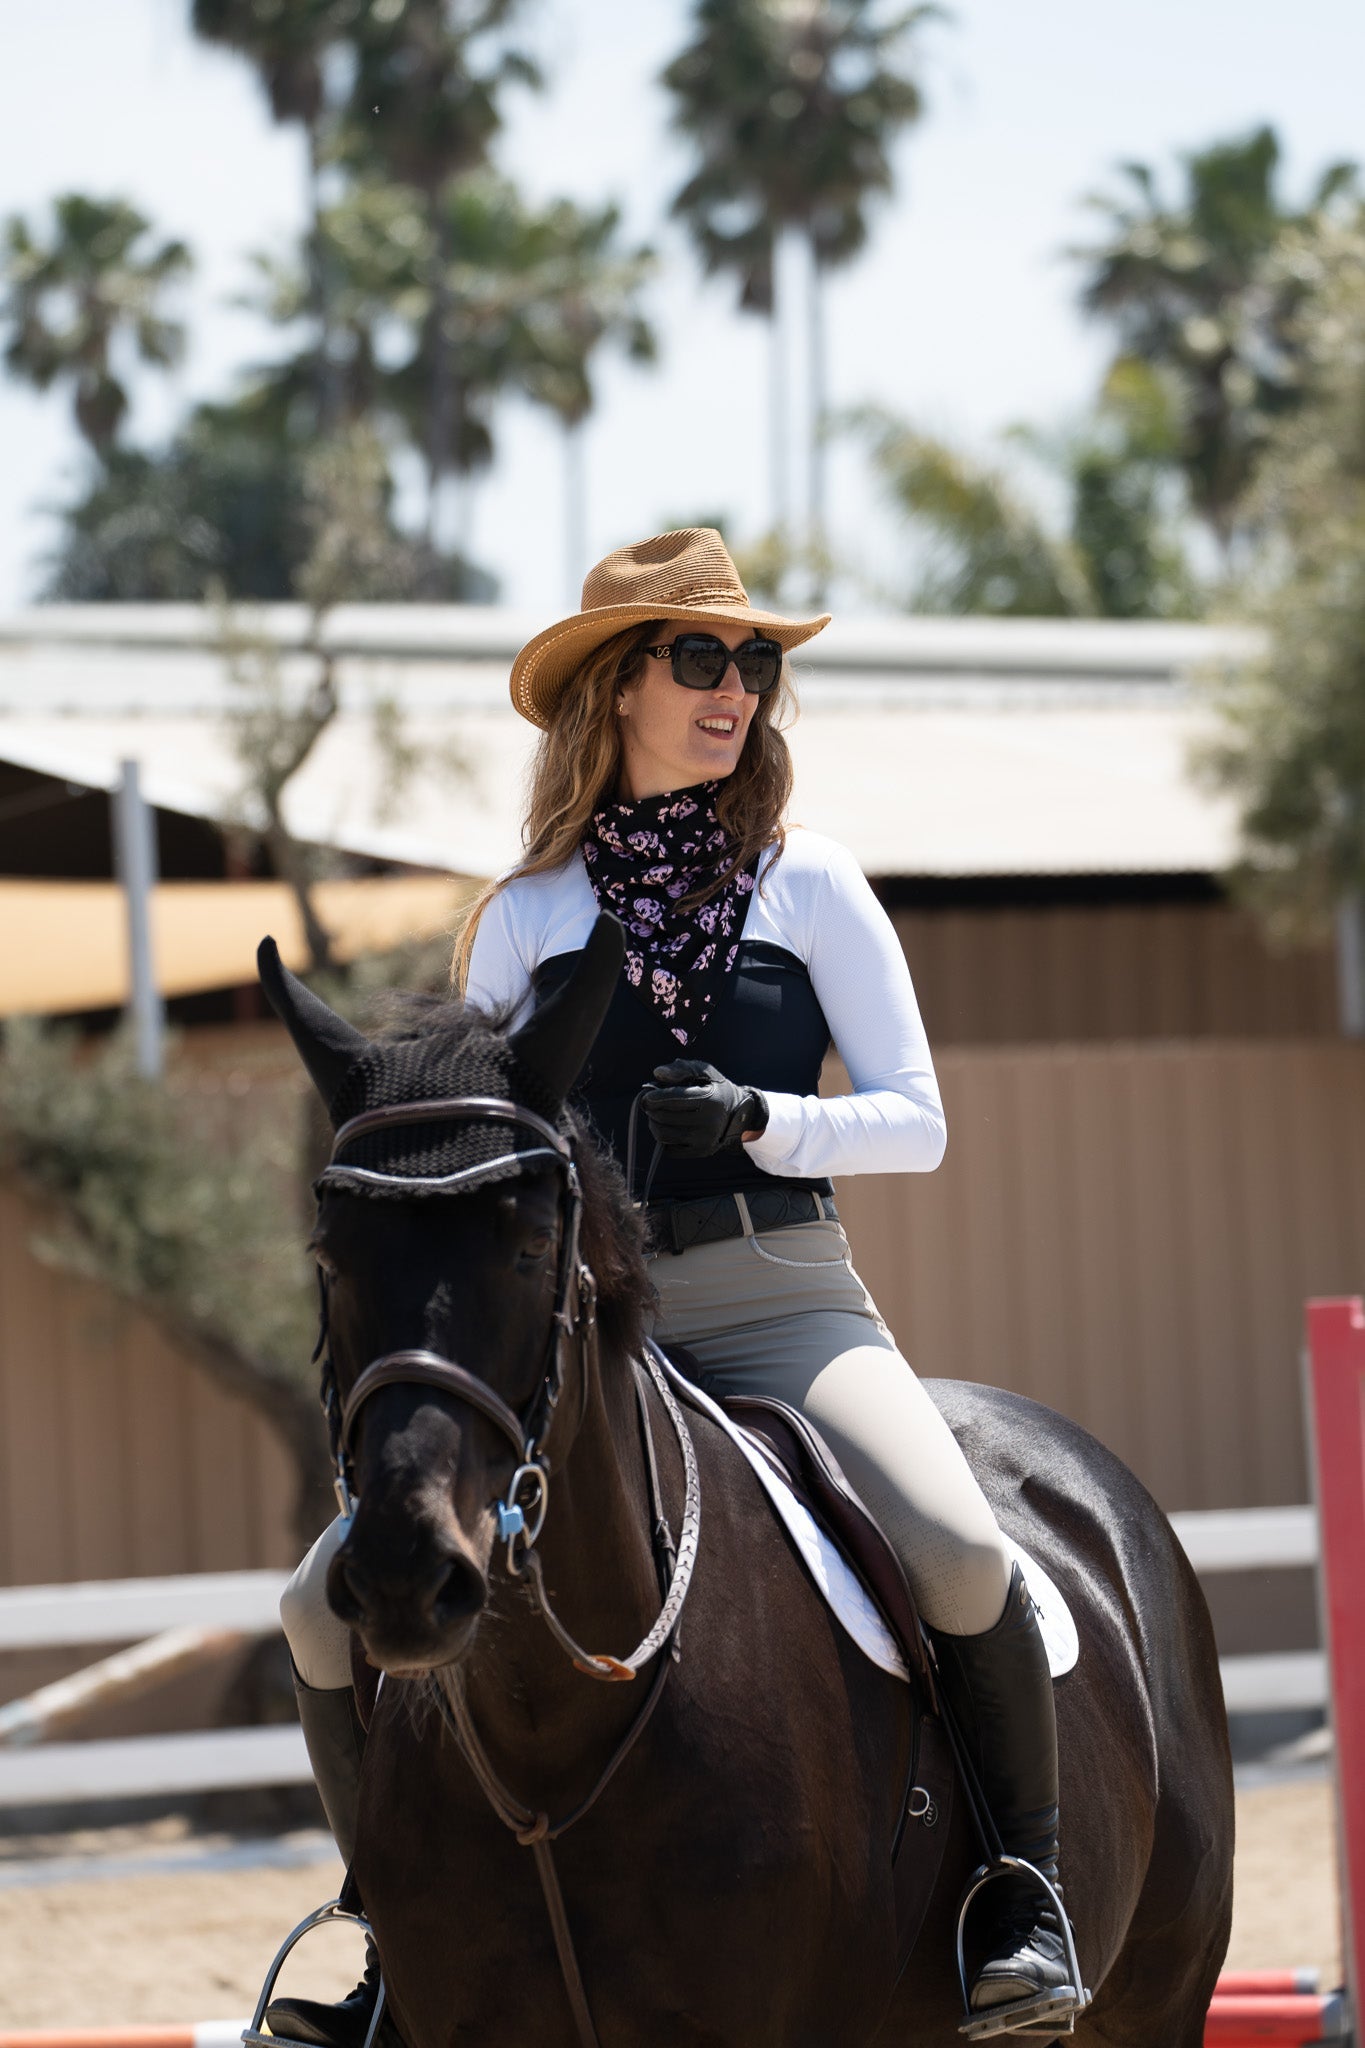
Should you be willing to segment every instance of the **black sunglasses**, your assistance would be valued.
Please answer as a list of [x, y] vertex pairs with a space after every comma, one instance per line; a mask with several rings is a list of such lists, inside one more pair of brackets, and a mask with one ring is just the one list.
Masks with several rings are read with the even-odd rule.
[[733, 660], [746, 693], [761, 695], [772, 689], [781, 677], [782, 649], [774, 640], [752, 638], [733, 651], [717, 636], [701, 633], [688, 633], [677, 635], [672, 642], [646, 648], [647, 654], [660, 659], [670, 659], [673, 680], [686, 688], [699, 691], [717, 689]]

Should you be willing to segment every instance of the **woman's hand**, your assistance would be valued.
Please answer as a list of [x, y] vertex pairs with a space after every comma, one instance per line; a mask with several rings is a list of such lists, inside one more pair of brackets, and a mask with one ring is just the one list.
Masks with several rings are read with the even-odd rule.
[[768, 1122], [767, 1104], [759, 1091], [734, 1084], [707, 1063], [682, 1059], [654, 1069], [654, 1079], [659, 1085], [643, 1094], [643, 1110], [656, 1141], [672, 1154], [682, 1158], [704, 1158], [744, 1140], [760, 1137]]

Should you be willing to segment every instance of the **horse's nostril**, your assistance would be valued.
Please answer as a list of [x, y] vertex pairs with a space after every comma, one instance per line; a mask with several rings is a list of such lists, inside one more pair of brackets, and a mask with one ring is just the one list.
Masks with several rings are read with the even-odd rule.
[[472, 1617], [481, 1611], [487, 1599], [487, 1585], [484, 1576], [470, 1560], [458, 1557], [452, 1561], [434, 1596], [433, 1609], [442, 1621], [451, 1621]]

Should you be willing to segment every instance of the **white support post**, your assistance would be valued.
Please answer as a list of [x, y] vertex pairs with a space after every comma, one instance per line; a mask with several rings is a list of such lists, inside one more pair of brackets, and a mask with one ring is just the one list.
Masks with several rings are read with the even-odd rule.
[[137, 1071], [145, 1078], [157, 1079], [162, 1071], [164, 1014], [155, 979], [151, 927], [151, 900], [158, 872], [153, 814], [141, 792], [138, 761], [125, 759], [120, 765], [120, 780], [114, 795], [114, 839], [116, 871], [124, 889], [127, 909], [130, 977], [129, 1012], [134, 1027]]

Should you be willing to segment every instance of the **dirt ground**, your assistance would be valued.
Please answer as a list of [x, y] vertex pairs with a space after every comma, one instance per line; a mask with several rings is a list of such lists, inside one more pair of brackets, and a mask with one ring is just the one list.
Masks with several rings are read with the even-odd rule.
[[[0, 1921], [5, 1968], [0, 1973], [0, 2028], [184, 2022], [248, 2014], [266, 1967], [283, 1934], [312, 1908], [334, 1895], [342, 1873], [336, 1863], [316, 1862], [301, 1868], [147, 1874], [18, 1887], [0, 1892]], [[1330, 1986], [1340, 1977], [1330, 1783], [1316, 1780], [1252, 1790], [1238, 1795], [1237, 1910], [1229, 1966], [1317, 1965]], [[354, 1936], [338, 1928], [308, 1938], [287, 1980], [289, 1988], [325, 1997], [341, 1996], [356, 1980], [359, 1948]], [[189, 1846], [172, 1822], [100, 1843], [103, 1856], [175, 1852]], [[93, 1842], [69, 1841], [60, 1846], [66, 1854], [90, 1850]]]

